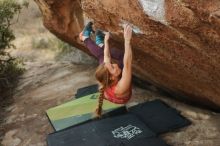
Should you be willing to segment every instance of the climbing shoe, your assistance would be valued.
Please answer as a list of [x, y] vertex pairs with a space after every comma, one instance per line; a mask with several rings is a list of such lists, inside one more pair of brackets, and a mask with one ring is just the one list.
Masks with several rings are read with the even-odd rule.
[[84, 27], [83, 32], [83, 36], [89, 38], [91, 34], [93, 31], [92, 27], [93, 23], [91, 22], [90, 22]]
[[96, 34], [95, 41], [97, 45], [104, 44], [104, 40], [105, 34], [100, 30], [96, 30], [95, 36]]

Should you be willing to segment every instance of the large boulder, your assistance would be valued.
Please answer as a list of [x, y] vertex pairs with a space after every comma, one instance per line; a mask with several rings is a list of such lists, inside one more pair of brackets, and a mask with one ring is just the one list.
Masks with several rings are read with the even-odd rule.
[[93, 20], [96, 27], [106, 31], [111, 31], [114, 39], [119, 48], [123, 49], [123, 41], [122, 26], [126, 23], [133, 25], [134, 32], [132, 43], [134, 58], [133, 64], [134, 74], [140, 78], [148, 81], [164, 90], [170, 92], [179, 97], [191, 99], [193, 101], [207, 105], [214, 109], [220, 109], [220, 31], [220, 0], [214, 0], [193, 1], [189, 0], [131, 0], [61, 0], [35, 0], [39, 7], [43, 15], [43, 21], [45, 26], [58, 37], [63, 40], [88, 53], [82, 42], [79, 41], [78, 36], [83, 27], [89, 20]]

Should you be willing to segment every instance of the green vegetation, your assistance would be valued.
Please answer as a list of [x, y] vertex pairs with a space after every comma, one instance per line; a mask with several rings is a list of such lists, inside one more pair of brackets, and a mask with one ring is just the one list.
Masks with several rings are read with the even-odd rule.
[[52, 51], [57, 53], [56, 54], [55, 60], [59, 60], [64, 56], [70, 53], [75, 51], [76, 49], [67, 43], [66, 43], [61, 40], [57, 38], [49, 38], [51, 39], [43, 38], [33, 38], [32, 41], [32, 48], [35, 49], [43, 49], [41, 50], [45, 49], [52, 50]]
[[[7, 49], [11, 48], [15, 48], [15, 47], [12, 43], [12, 42], [15, 38], [13, 32], [10, 27], [18, 20], [19, 16], [19, 14], [23, 6], [28, 6], [28, 5], [27, 1], [22, 4], [17, 3], [15, 0], [0, 0], [0, 93], [2, 96], [2, 93], [10, 88], [14, 87], [15, 84], [19, 75], [21, 75], [24, 70], [22, 66], [22, 61], [19, 59], [13, 58], [7, 51]], [[15, 18], [16, 15], [16, 20]]]
[[57, 48], [59, 52], [56, 57], [57, 60], [60, 60], [58, 59], [63, 57], [61, 56], [65, 56], [65, 55], [75, 51], [77, 49], [74, 48], [70, 45], [60, 40], [58, 41], [57, 42]]

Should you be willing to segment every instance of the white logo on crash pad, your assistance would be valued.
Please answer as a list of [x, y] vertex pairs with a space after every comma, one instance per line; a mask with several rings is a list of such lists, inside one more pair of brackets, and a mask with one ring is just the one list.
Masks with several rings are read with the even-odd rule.
[[123, 138], [128, 139], [128, 140], [141, 133], [142, 133], [142, 130], [139, 128], [135, 126], [129, 125], [125, 127], [121, 127], [116, 129], [112, 131], [113, 136], [116, 138]]

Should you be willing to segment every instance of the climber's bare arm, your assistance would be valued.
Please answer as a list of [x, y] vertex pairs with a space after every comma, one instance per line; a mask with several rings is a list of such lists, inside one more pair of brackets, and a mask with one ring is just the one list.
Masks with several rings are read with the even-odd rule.
[[104, 63], [111, 63], [111, 56], [109, 50], [109, 40], [108, 42], [110, 35], [108, 31], [105, 35], [104, 44]]
[[131, 41], [132, 33], [132, 29], [130, 25], [126, 25], [128, 26], [125, 26], [124, 31], [125, 47], [125, 52], [123, 61], [124, 65], [124, 67], [122, 71], [122, 76], [117, 85], [115, 90], [115, 94], [118, 95], [122, 95], [126, 93], [130, 90], [132, 77], [132, 50], [130, 42]]

